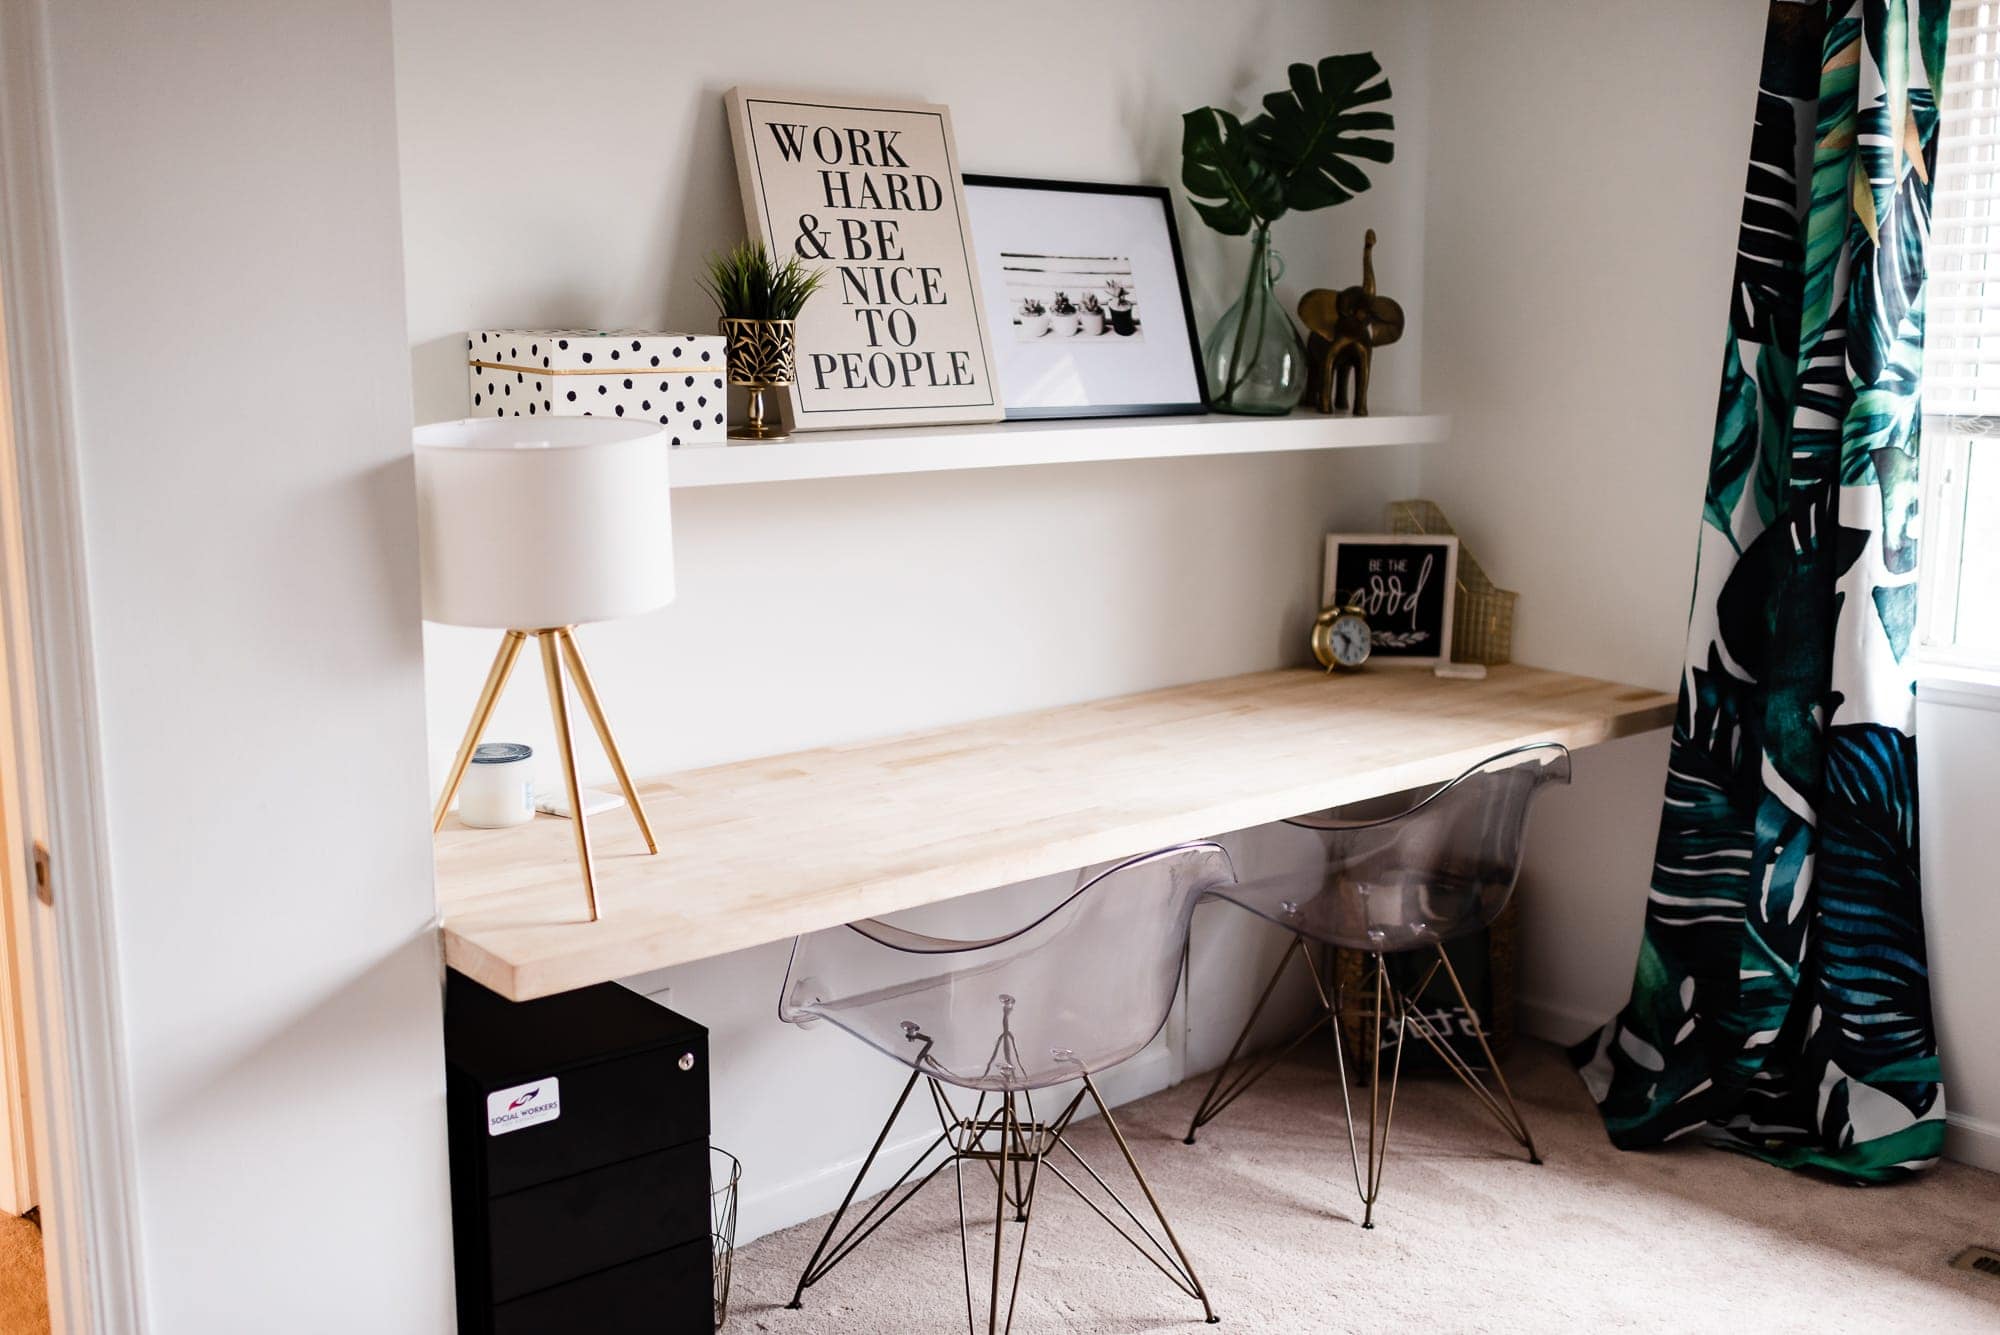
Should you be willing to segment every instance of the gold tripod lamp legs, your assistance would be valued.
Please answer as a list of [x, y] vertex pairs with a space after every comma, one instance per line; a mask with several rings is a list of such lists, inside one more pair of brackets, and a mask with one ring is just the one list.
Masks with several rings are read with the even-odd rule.
[[441, 828], [475, 750], [529, 635], [539, 639], [544, 678], [556, 731], [567, 799], [572, 813], [575, 838], [591, 923], [599, 919], [593, 859], [575, 761], [563, 675], [565, 668], [592, 723], [650, 854], [657, 854], [658, 846], [646, 813], [603, 712], [601, 702], [573, 636], [573, 626], [530, 631], [510, 630], [505, 633], [434, 811], [434, 832]]
[[505, 634], [488, 675], [434, 811], [434, 833], [441, 828], [475, 750], [513, 668], [526, 638], [526, 632], [508, 630]]
[[555, 634], [544, 633], [539, 638], [544, 675], [561, 758], [566, 793], [572, 815], [573, 833], [582, 872], [590, 922], [598, 921], [599, 913], [594, 880], [594, 866], [580, 788], [577, 778], [567, 707]]
[[[570, 675], [643, 837], [649, 855], [658, 853], [657, 842], [628, 770], [611, 732], [594, 685], [573, 636], [573, 628], [565, 628], [552, 633], [559, 644]], [[546, 658], [547, 636], [543, 640]]]

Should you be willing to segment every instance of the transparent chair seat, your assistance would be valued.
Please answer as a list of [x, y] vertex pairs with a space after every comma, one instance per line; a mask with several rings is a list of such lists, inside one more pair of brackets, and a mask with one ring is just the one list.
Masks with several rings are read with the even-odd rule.
[[1111, 1067], [1144, 1049], [1164, 1024], [1178, 981], [1189, 920], [1197, 900], [1235, 881], [1228, 853], [1213, 843], [1194, 843], [1151, 853], [1081, 877], [1077, 889], [1053, 909], [1014, 931], [981, 940], [953, 940], [913, 932], [882, 919], [866, 920], [797, 939], [781, 995], [780, 1018], [798, 1025], [824, 1019], [926, 1076], [973, 1090], [1024, 1091], [1051, 1086]]
[[[1416, 801], [1379, 802], [1296, 818], [1286, 823], [1313, 832], [1324, 849], [1320, 870], [1221, 886], [1213, 894], [1291, 931], [1293, 938], [1191, 1120], [1186, 1143], [1294, 1049], [1321, 1028], [1332, 1029], [1357, 1190], [1365, 1206], [1361, 1226], [1372, 1229], [1407, 1032], [1423, 1041], [1537, 1164], [1539, 1154], [1444, 944], [1492, 923], [1506, 907], [1518, 878], [1530, 809], [1542, 788], [1570, 781], [1570, 754], [1558, 743], [1522, 746], [1488, 758]], [[1237, 1063], [1281, 976], [1295, 960], [1303, 962], [1321, 1005], [1308, 1024], [1276, 1052]], [[1342, 1023], [1348, 1018], [1359, 1027], [1369, 1085], [1378, 1092], [1387, 1078], [1387, 1110], [1378, 1127], [1379, 1093], [1370, 1093], [1365, 1156], [1357, 1136]], [[1423, 997], [1441, 974], [1493, 1086], [1434, 1024]], [[1309, 943], [1363, 952], [1373, 957], [1373, 978], [1350, 990], [1323, 950], [1315, 962]], [[1422, 950], [1434, 957], [1411, 984], [1392, 980], [1385, 956]], [[1384, 1048], [1390, 1049], [1390, 1068], [1382, 1071]]]
[[[826, 1020], [911, 1069], [900, 1095], [799, 1278], [790, 1308], [947, 1167], [957, 1191], [967, 1330], [979, 1328], [966, 1210], [967, 1183], [995, 1191], [992, 1208], [974, 1207], [992, 1221], [992, 1261], [981, 1281], [988, 1335], [1011, 1329], [1042, 1172], [1076, 1195], [1182, 1293], [1198, 1301], [1208, 1322], [1217, 1320], [1205, 1289], [1092, 1076], [1140, 1052], [1163, 1027], [1177, 987], [1193, 908], [1203, 896], [1234, 882], [1233, 867], [1221, 846], [1205, 842], [1177, 846], [1079, 875], [1077, 888], [1053, 909], [1002, 935], [973, 940], [945, 939], [877, 918], [797, 939], [780, 996], [780, 1018], [801, 1025]], [[895, 1183], [863, 1207], [855, 1201], [918, 1084], [926, 1082], [939, 1133]], [[1069, 1128], [1089, 1101], [1143, 1196], [1136, 1202], [1122, 1197], [1071, 1141]], [[1008, 1217], [1018, 1224], [1011, 1285], [1004, 1280]], [[1081, 1087], [1036, 1106], [1035, 1091], [1072, 1081]], [[957, 1106], [946, 1084], [977, 1092], [970, 1111]]]
[[1323, 870], [1317, 884], [1293, 874], [1254, 879], [1217, 888], [1213, 894], [1315, 942], [1371, 953], [1394, 953], [1434, 946], [1487, 926], [1504, 910], [1518, 878], [1530, 804], [1543, 787], [1570, 781], [1568, 749], [1552, 743], [1524, 747], [1491, 757], [1405, 807], [1384, 815], [1352, 807], [1293, 818], [1285, 823], [1314, 832], [1324, 846]]

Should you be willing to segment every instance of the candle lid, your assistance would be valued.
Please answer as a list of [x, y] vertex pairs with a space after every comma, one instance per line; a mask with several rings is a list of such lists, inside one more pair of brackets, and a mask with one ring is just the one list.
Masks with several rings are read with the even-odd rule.
[[482, 743], [476, 747], [471, 760], [471, 764], [502, 764], [528, 759], [533, 755], [532, 748], [525, 744], [505, 742]]

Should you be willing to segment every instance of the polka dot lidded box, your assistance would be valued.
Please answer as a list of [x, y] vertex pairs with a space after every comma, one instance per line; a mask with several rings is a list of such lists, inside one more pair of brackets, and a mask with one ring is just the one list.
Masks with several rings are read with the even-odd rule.
[[726, 440], [725, 340], [720, 336], [647, 331], [501, 329], [467, 334], [470, 416], [617, 416], [656, 422], [665, 427], [673, 445]]

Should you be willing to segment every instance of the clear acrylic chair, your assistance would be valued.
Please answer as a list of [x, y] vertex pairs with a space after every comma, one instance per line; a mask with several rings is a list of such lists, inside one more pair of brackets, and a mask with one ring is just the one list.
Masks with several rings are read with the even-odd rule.
[[[1194, 1115], [1185, 1142], [1320, 1028], [1332, 1028], [1356, 1185], [1364, 1206], [1363, 1227], [1373, 1227], [1406, 1035], [1415, 1032], [1531, 1158], [1542, 1161], [1444, 945], [1492, 923], [1506, 906], [1517, 880], [1531, 806], [1543, 787], [1570, 781], [1568, 749], [1549, 743], [1516, 748], [1488, 758], [1407, 808], [1385, 815], [1342, 809], [1287, 821], [1317, 834], [1324, 848], [1323, 876], [1314, 884], [1293, 874], [1222, 886], [1214, 894], [1288, 930], [1294, 937]], [[1287, 967], [1296, 959], [1305, 963], [1320, 1005], [1309, 1023], [1292, 1040], [1239, 1066], [1237, 1059]], [[1440, 972], [1449, 980], [1497, 1090], [1487, 1084], [1416, 1003]], [[1352, 1005], [1367, 1037], [1368, 1131], [1365, 1162], [1358, 1144], [1341, 1021]], [[1336, 984], [1329, 996], [1328, 948], [1365, 952], [1374, 975], [1355, 998]], [[1413, 950], [1435, 954], [1413, 988], [1396, 986], [1384, 957]], [[1381, 1076], [1385, 1028], [1394, 1033], [1385, 1105]]]
[[[994, 1188], [992, 1261], [983, 1287], [987, 1332], [1010, 1329], [1036, 1193], [1044, 1170], [1069, 1188], [1216, 1321], [1209, 1298], [1092, 1077], [1142, 1051], [1162, 1028], [1176, 992], [1193, 908], [1200, 898], [1235, 881], [1227, 853], [1215, 843], [1176, 846], [1080, 875], [1078, 887], [1059, 905], [1018, 930], [984, 940], [944, 940], [871, 919], [796, 939], [780, 1002], [780, 1018], [800, 1026], [827, 1020], [912, 1070], [898, 1100], [800, 1277], [790, 1307], [947, 1166], [956, 1179], [967, 1328], [976, 1331], [973, 1268], [967, 1236], [967, 1164], [976, 1190], [985, 1181]], [[941, 1130], [915, 1163], [842, 1231], [858, 1191], [919, 1082], [926, 1084]], [[1076, 1149], [1068, 1130], [1087, 1099], [1101, 1116], [1159, 1227], [1157, 1234]], [[1020, 1232], [1002, 1316], [1003, 1235], [1010, 1212]], [[956, 1106], [946, 1086], [972, 1094], [969, 1111]], [[1073, 1095], [1059, 1101], [1045, 1091], [1081, 1081]]]

